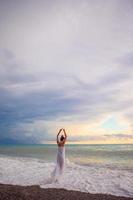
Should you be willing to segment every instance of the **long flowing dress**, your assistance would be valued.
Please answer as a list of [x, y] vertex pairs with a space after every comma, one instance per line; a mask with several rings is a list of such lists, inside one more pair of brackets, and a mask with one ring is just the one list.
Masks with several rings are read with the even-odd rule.
[[58, 179], [59, 177], [60, 176], [61, 176], [64, 170], [65, 162], [65, 146], [58, 146], [57, 161], [56, 166], [52, 175], [53, 175], [53, 177]]

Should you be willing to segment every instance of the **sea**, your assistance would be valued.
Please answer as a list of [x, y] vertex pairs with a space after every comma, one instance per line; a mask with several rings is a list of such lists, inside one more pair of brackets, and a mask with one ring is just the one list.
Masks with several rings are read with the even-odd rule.
[[105, 145], [100, 144], [96, 145], [78, 144], [66, 144], [65, 148], [66, 154], [65, 167], [64, 172], [58, 181], [52, 181], [51, 175], [56, 165], [57, 145], [51, 144], [39, 144], [34, 145], [0, 145], [0, 183], [8, 184], [29, 185], [39, 185], [43, 188], [64, 188], [69, 190], [73, 190], [92, 193], [103, 193], [116, 195], [121, 196], [133, 197], [133, 144], [109, 144]]

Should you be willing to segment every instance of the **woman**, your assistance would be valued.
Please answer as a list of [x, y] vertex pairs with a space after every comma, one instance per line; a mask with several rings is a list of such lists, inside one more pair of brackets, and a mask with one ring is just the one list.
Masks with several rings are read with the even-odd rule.
[[[57, 158], [57, 162], [56, 167], [53, 173], [53, 175], [55, 178], [59, 178], [57, 177], [63, 173], [63, 172], [65, 161], [65, 144], [67, 137], [65, 130], [66, 129], [60, 129], [57, 135], [57, 141], [58, 149]], [[59, 136], [61, 132], [62, 131], [64, 132], [64, 136], [63, 133], [59, 139]]]

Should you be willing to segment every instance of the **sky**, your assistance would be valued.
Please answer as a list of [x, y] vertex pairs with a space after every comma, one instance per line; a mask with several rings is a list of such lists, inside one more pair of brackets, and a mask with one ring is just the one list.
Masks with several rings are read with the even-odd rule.
[[68, 135], [68, 143], [103, 143], [107, 144], [112, 143], [133, 143], [133, 59], [133, 1], [131, 0], [74, 0], [37, 0], [11, 0], [0, 0], [0, 143], [4, 144], [33, 143], [54, 143], [59, 128], [65, 128]]

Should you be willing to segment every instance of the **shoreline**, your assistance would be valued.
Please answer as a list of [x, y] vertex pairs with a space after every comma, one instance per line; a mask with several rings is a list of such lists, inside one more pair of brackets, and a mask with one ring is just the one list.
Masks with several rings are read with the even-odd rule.
[[71, 190], [62, 189], [50, 188], [45, 189], [40, 187], [39, 185], [24, 186], [16, 185], [4, 184], [0, 184], [0, 200], [42, 200], [133, 200], [133, 197], [124, 197], [107, 194], [94, 194], [77, 191]]

